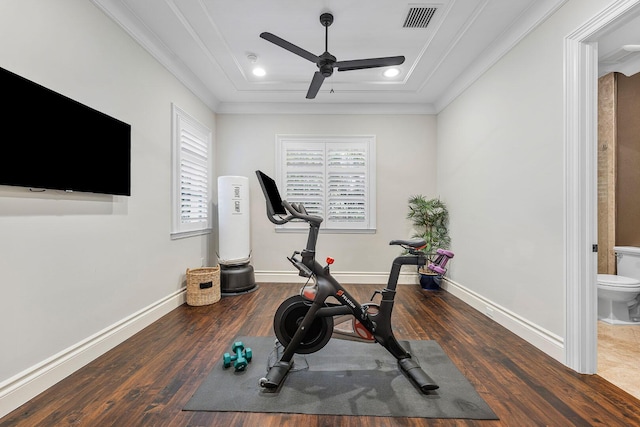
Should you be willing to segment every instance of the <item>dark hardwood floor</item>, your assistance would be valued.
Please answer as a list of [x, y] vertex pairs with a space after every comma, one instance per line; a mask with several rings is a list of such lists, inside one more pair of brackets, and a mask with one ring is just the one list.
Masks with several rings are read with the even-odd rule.
[[[399, 339], [432, 339], [437, 341], [458, 368], [474, 386], [500, 419], [489, 421], [401, 418], [319, 416], [279, 414], [187, 412], [181, 410], [210, 371], [220, 363], [222, 354], [236, 336], [272, 336], [272, 316], [281, 301], [298, 291], [300, 285], [262, 284], [256, 292], [242, 296], [226, 297], [216, 304], [202, 307], [181, 306], [131, 338], [1, 419], [1, 426], [263, 426], [484, 426], [640, 426], [640, 401], [596, 375], [580, 375], [565, 367], [445, 291], [424, 293], [416, 286], [400, 286], [394, 310], [394, 330]], [[349, 289], [360, 301], [367, 300], [378, 286], [350, 284]]]

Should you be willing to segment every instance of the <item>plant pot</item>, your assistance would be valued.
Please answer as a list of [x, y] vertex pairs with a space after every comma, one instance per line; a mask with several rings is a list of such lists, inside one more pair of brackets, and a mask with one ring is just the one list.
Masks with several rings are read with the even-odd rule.
[[420, 284], [422, 289], [427, 290], [440, 290], [440, 285], [442, 276], [435, 274], [430, 274], [420, 273]]

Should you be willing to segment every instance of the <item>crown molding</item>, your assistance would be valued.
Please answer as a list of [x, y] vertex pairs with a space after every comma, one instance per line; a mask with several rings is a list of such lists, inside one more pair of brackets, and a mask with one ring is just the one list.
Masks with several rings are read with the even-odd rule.
[[479, 59], [470, 67], [466, 69], [435, 103], [352, 103], [348, 104], [328, 103], [319, 103], [309, 104], [305, 103], [221, 102], [201, 80], [196, 76], [150, 31], [124, 3], [105, 0], [91, 0], [96, 6], [115, 22], [214, 112], [224, 114], [271, 114], [275, 113], [288, 114], [436, 114], [441, 111], [468, 88], [483, 74], [526, 36], [562, 6], [568, 0], [540, 0], [533, 2], [531, 7], [520, 15], [520, 18], [487, 49], [479, 55]]
[[328, 115], [333, 114], [360, 114], [364, 115], [369, 114], [398, 114], [402, 115], [419, 114], [427, 115], [435, 114], [435, 109], [432, 104], [404, 103], [285, 103], [233, 103], [220, 103], [215, 112], [221, 114], [324, 114]]
[[558, 10], [568, 0], [540, 0], [533, 3], [531, 7], [521, 14], [520, 18], [491, 45], [481, 53], [471, 67], [466, 69], [435, 103], [435, 109], [438, 114], [451, 103], [523, 39]]
[[170, 49], [163, 44], [151, 31], [147, 30], [143, 23], [139, 20], [135, 14], [122, 3], [105, 0], [91, 0], [101, 11], [116, 23], [145, 50], [181, 82], [186, 87], [208, 106], [211, 110], [215, 112], [219, 105], [219, 101], [203, 83], [181, 62], [171, 53]]

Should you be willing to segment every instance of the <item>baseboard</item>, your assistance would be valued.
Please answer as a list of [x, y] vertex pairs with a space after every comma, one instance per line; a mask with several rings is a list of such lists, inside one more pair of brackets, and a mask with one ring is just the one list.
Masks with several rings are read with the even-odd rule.
[[[480, 295], [445, 277], [440, 286], [469, 305], [517, 335], [560, 362], [564, 363], [564, 342], [562, 338], [546, 330]], [[388, 273], [336, 272], [331, 274], [342, 284], [386, 284], [388, 279]], [[256, 271], [255, 276], [257, 282], [266, 283], [304, 283], [305, 279], [299, 276], [294, 272], [270, 271]], [[398, 284], [405, 285], [414, 285], [419, 283], [419, 276], [414, 272], [402, 272], [399, 277]]]
[[97, 333], [5, 381], [0, 384], [0, 417], [4, 416], [47, 389], [146, 327], [185, 302], [185, 287], [129, 316]]
[[[185, 289], [183, 288], [122, 320], [5, 381], [0, 384], [0, 417], [4, 416], [26, 402], [146, 327], [185, 302]], [[562, 338], [536, 325], [445, 277], [441, 285], [444, 289], [560, 362], [564, 364], [564, 343]], [[337, 272], [333, 275], [342, 283], [349, 284], [365, 283], [370, 284], [387, 284], [388, 273]], [[300, 283], [304, 279], [292, 272], [260, 271], [255, 273], [257, 283]], [[419, 283], [417, 273], [400, 273], [399, 284], [411, 285]]]
[[504, 327], [555, 359], [564, 364], [564, 342], [563, 338], [539, 326], [470, 290], [450, 279], [445, 277], [441, 284], [441, 287]]
[[[383, 285], [388, 283], [389, 272], [332, 272], [332, 276], [342, 284], [379, 284]], [[271, 271], [255, 271], [256, 282], [265, 283], [304, 283], [305, 278], [301, 277], [295, 272]], [[419, 283], [419, 278], [417, 272], [401, 272], [398, 281], [398, 285], [411, 285]]]

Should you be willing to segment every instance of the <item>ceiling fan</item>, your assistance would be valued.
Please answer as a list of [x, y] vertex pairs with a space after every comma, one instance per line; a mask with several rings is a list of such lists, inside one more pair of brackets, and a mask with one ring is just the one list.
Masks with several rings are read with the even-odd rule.
[[388, 66], [399, 65], [403, 63], [405, 59], [404, 56], [399, 56], [375, 58], [341, 61], [337, 61], [336, 57], [332, 55], [328, 52], [328, 28], [333, 22], [334, 18], [331, 13], [322, 13], [320, 16], [320, 22], [325, 28], [325, 52], [319, 56], [313, 54], [277, 36], [268, 32], [261, 33], [260, 37], [306, 59], [316, 64], [319, 70], [315, 72], [306, 96], [307, 99], [314, 99], [320, 88], [325, 78], [331, 76], [335, 67], [340, 71], [347, 71]]

